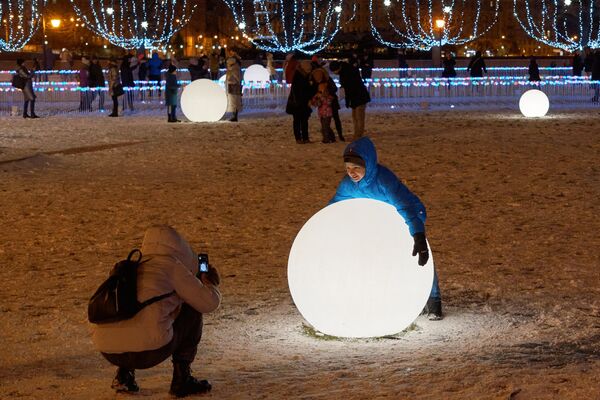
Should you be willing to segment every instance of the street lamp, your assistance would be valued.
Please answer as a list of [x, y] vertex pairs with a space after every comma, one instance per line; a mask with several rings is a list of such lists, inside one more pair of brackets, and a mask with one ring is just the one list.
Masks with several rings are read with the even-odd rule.
[[61, 20], [59, 19], [51, 19], [50, 21], [50, 25], [54, 28], [59, 28], [61, 24]]
[[440, 60], [440, 64], [441, 66], [442, 58], [442, 41], [444, 29], [446, 24], [445, 19], [436, 19], [435, 21], [435, 25], [438, 30], [439, 28], [439, 49], [440, 55], [439, 53]]

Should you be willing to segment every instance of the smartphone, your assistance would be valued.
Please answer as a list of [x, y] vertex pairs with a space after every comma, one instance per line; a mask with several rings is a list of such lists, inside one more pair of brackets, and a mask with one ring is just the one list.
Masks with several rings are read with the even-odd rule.
[[208, 267], [209, 263], [208, 254], [204, 253], [200, 253], [199, 255], [198, 253], [198, 264], [199, 272], [203, 273], [204, 272], [208, 272]]

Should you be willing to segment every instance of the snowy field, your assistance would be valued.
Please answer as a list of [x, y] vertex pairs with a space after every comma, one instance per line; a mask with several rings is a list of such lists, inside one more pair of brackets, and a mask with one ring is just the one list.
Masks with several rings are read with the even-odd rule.
[[[115, 370], [93, 349], [86, 317], [87, 300], [115, 262], [141, 243], [144, 230], [152, 223], [171, 223], [198, 249], [206, 250], [222, 276], [223, 305], [205, 318], [205, 333], [193, 368], [196, 376], [212, 380], [210, 399], [600, 399], [600, 109], [555, 111], [545, 119], [525, 120], [515, 112], [461, 112], [368, 113], [366, 130], [378, 147], [381, 161], [397, 173], [428, 207], [427, 228], [445, 302], [446, 319], [436, 323], [419, 316], [416, 329], [394, 337], [368, 340], [325, 340], [307, 335], [287, 289], [287, 258], [294, 237], [306, 220], [327, 203], [343, 174], [342, 143], [322, 145], [316, 116], [311, 121], [312, 144], [296, 145], [291, 132], [291, 118], [284, 115], [241, 114], [241, 123], [167, 124], [163, 115], [119, 118], [60, 116], [28, 121], [18, 117], [0, 119], [0, 222], [3, 229], [0, 250], [0, 399], [114, 399], [110, 385]], [[167, 399], [172, 367], [168, 360], [155, 368], [136, 373], [142, 398]], [[351, 131], [350, 114], [342, 114], [346, 130]]]

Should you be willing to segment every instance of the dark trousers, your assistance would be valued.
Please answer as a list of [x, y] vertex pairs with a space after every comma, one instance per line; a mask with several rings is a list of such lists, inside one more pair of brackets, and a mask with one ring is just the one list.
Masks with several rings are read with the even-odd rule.
[[34, 100], [24, 101], [23, 115], [29, 115], [27, 114], [28, 106], [30, 109], [30, 114], [28, 114], [32, 116], [35, 115], [35, 98]]
[[114, 115], [118, 115], [118, 106], [119, 108], [118, 96], [114, 96], [114, 95], [111, 97], [113, 102], [113, 107], [112, 114]]
[[320, 117], [321, 127], [322, 137], [322, 141], [325, 143], [334, 142], [336, 141], [335, 136], [332, 129], [331, 128], [331, 117]]
[[190, 306], [184, 303], [182, 307], [179, 315], [174, 322], [173, 327], [173, 338], [170, 343], [158, 349], [147, 351], [115, 354], [101, 353], [110, 363], [119, 367], [131, 370], [152, 368], [162, 362], [171, 356], [174, 363], [180, 363], [191, 364], [195, 358], [197, 352], [197, 348], [202, 335], [203, 321], [202, 314], [195, 310]]
[[343, 137], [342, 124], [339, 114], [339, 109], [333, 106], [332, 111], [332, 117], [334, 121], [337, 133], [340, 138], [342, 138]]
[[168, 116], [169, 120], [176, 120], [176, 112], [177, 106], [175, 105], [169, 105], [168, 108]]
[[128, 87], [127, 89], [131, 89], [129, 90], [125, 90], [125, 92], [123, 98], [123, 110], [127, 109], [126, 104], [130, 110], [134, 110], [134, 105], [133, 107], [134, 99], [134, 93], [133, 88]]
[[294, 134], [296, 141], [308, 142], [309, 138], [308, 129], [308, 121], [311, 114], [305, 113], [293, 113], [293, 128]]

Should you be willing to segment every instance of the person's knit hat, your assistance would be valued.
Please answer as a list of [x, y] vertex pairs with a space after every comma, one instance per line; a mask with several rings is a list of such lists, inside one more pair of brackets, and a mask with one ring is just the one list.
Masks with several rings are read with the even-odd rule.
[[364, 160], [359, 154], [355, 152], [353, 148], [350, 148], [345, 151], [343, 156], [344, 162], [351, 163], [361, 166], [366, 169], [366, 164]]

